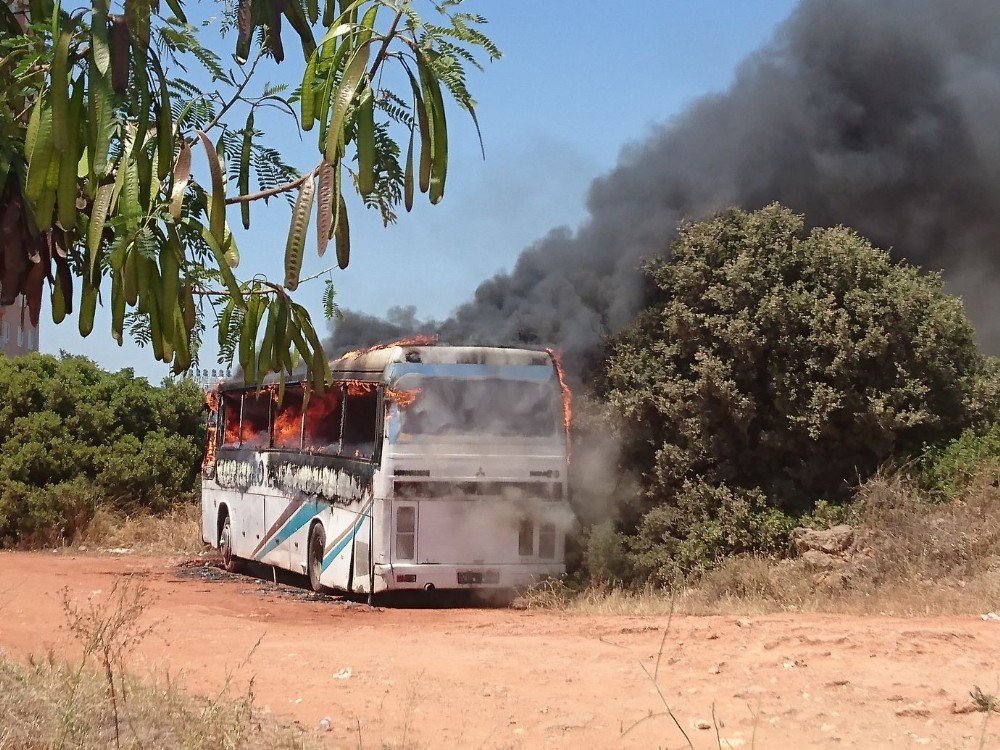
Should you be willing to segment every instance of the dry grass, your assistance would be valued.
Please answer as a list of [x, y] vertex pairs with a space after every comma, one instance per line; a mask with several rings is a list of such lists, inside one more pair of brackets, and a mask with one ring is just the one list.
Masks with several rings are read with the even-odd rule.
[[142, 587], [127, 582], [114, 588], [108, 601], [99, 605], [91, 601], [82, 606], [64, 599], [69, 626], [83, 646], [83, 656], [77, 664], [58, 660], [50, 653], [46, 659], [22, 664], [0, 652], [0, 750], [21, 750], [75, 748], [91, 750], [110, 748], [155, 748], [167, 750], [214, 750], [218, 748], [303, 748], [313, 746], [301, 729], [281, 724], [264, 716], [255, 705], [251, 681], [246, 691], [234, 696], [229, 684], [212, 700], [192, 698], [168, 678], [144, 681], [126, 672], [124, 667], [135, 646], [151, 631], [142, 614], [148, 596]]
[[557, 583], [548, 583], [526, 594], [524, 604], [582, 614], [634, 615], [699, 614], [758, 614], [787, 611], [834, 612], [904, 616], [939, 614], [977, 614], [1000, 610], [1000, 495], [994, 471], [985, 471], [952, 501], [931, 503], [902, 475], [877, 476], [861, 487], [851, 520], [859, 535], [848, 580], [831, 579], [799, 559], [782, 560], [751, 557], [731, 558], [678, 591], [648, 588], [637, 592], [596, 587], [577, 592]]
[[201, 537], [201, 510], [197, 504], [184, 504], [168, 513], [156, 515], [144, 514], [129, 516], [118, 515], [100, 508], [88, 526], [74, 538], [72, 547], [77, 548], [83, 546], [92, 551], [115, 549], [127, 549], [139, 554], [158, 555], [191, 555], [200, 553], [205, 549]]

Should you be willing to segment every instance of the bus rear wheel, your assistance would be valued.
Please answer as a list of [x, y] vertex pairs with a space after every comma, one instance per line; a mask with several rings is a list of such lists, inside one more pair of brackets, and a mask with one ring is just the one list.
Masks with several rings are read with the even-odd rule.
[[308, 562], [307, 566], [310, 588], [315, 592], [322, 592], [324, 588], [320, 581], [325, 550], [325, 532], [323, 526], [319, 523], [315, 523], [310, 531], [308, 549]]
[[222, 555], [223, 563], [223, 567], [227, 572], [234, 573], [242, 572], [243, 566], [243, 560], [233, 554], [232, 539], [232, 526], [230, 516], [226, 515], [219, 538], [219, 548]]

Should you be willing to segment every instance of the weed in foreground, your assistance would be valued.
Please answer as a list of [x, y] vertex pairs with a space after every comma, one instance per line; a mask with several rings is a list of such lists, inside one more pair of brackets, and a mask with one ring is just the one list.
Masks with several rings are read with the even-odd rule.
[[0, 750], [32, 750], [73, 748], [83, 750], [149, 748], [168, 750], [215, 750], [219, 748], [305, 748], [313, 746], [302, 730], [267, 719], [255, 704], [252, 679], [243, 693], [234, 695], [229, 678], [216, 696], [207, 700], [190, 696], [168, 675], [141, 681], [125, 669], [140, 642], [156, 627], [143, 616], [149, 600], [146, 589], [129, 578], [114, 587], [103, 603], [92, 598], [84, 604], [75, 603], [64, 592], [64, 605], [70, 629], [84, 647], [79, 662], [67, 662], [52, 655], [23, 664], [0, 653], [0, 716], [5, 717], [0, 730]]
[[972, 703], [976, 710], [980, 712], [1000, 712], [1000, 700], [995, 695], [984, 693], [979, 686], [975, 686], [970, 693]]

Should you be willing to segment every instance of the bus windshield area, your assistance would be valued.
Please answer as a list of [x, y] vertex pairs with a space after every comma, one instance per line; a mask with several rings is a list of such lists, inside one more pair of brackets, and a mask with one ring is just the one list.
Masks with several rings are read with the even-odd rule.
[[404, 435], [423, 436], [550, 437], [560, 430], [562, 405], [560, 392], [556, 383], [493, 378], [467, 379], [409, 374], [400, 378], [396, 386], [415, 395], [413, 401], [400, 409], [401, 422], [399, 432]]

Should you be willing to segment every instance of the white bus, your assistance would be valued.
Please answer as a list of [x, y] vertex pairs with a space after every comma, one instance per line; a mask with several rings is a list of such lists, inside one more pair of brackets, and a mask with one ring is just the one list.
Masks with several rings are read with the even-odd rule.
[[567, 394], [555, 361], [548, 352], [504, 348], [392, 345], [347, 356], [331, 363], [334, 381], [324, 396], [308, 395], [302, 384], [288, 384], [280, 403], [273, 385], [260, 390], [230, 383], [216, 393], [203, 472], [202, 517], [204, 542], [220, 549], [227, 569], [235, 572], [247, 559], [306, 575], [313, 590], [332, 589], [369, 594], [398, 589], [510, 589], [565, 572], [565, 536], [574, 519], [567, 500]]

